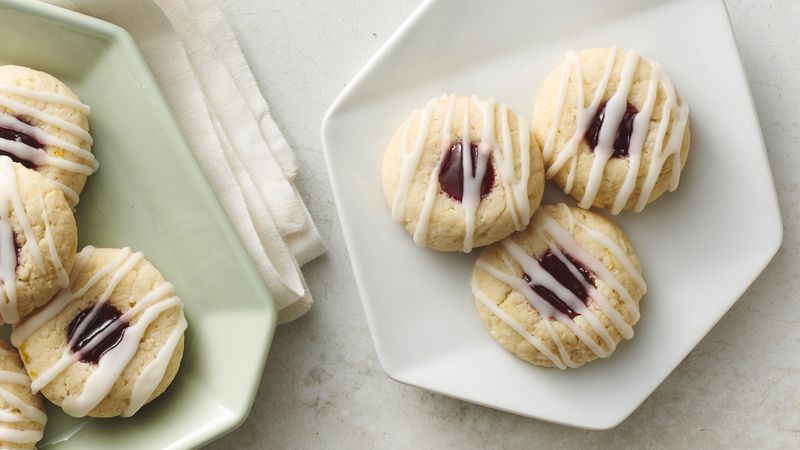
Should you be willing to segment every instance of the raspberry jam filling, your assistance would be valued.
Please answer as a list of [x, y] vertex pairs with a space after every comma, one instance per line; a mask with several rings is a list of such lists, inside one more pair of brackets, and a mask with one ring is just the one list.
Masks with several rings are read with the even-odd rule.
[[[34, 138], [22, 132], [12, 129], [0, 127], [0, 139], [24, 144], [37, 149], [43, 148], [43, 144]], [[19, 163], [28, 168], [32, 169], [36, 167], [32, 162], [18, 157], [8, 152], [4, 151], [0, 147], [0, 156], [7, 156], [12, 159], [12, 161]]]
[[5, 220], [0, 219], [0, 281], [7, 282], [13, 282], [13, 278], [19, 265], [21, 248], [19, 244], [19, 240], [17, 235], [13, 230], [9, 222]]
[[[636, 107], [628, 103], [617, 130], [613, 145], [613, 152], [612, 157], [621, 158], [628, 156], [633, 127], [634, 118], [639, 111]], [[589, 127], [583, 137], [593, 152], [598, 143], [600, 132], [605, 118], [606, 104], [602, 103], [599, 107]]]
[[[581, 280], [575, 277], [570, 269], [554, 254], [549, 250], [538, 260], [541, 267], [547, 271], [559, 283], [570, 291], [585, 304], [588, 302], [589, 296]], [[523, 272], [523, 278], [535, 292], [557, 310], [565, 314], [573, 319], [580, 314], [572, 309], [571, 307], [548, 288], [540, 284], [531, 284], [533, 279], [527, 274]], [[591, 271], [567, 253], [563, 253], [566, 257], [588, 283], [594, 286], [594, 276]]]
[[[122, 315], [122, 311], [104, 301], [99, 307], [91, 319], [89, 317], [95, 305], [81, 311], [70, 323], [67, 328], [68, 339], [72, 342], [71, 350], [76, 353], [88, 346], [88, 350], [81, 352], [81, 361], [93, 364], [97, 364], [103, 355], [118, 345], [121, 341], [125, 330], [130, 324], [126, 321], [119, 320]], [[102, 338], [98, 337], [105, 330], [113, 326], [117, 326]], [[81, 326], [84, 325], [78, 336], [74, 340], [73, 337]], [[95, 343], [98, 338], [102, 340]]]
[[[445, 154], [440, 166], [438, 180], [443, 191], [452, 198], [458, 201], [462, 201], [464, 189], [463, 152], [463, 146], [461, 142], [457, 142], [451, 146], [449, 151]], [[482, 177], [480, 195], [481, 198], [485, 197], [491, 190], [494, 184], [495, 175], [493, 166], [489, 157]], [[477, 178], [478, 174], [476, 174], [479, 151], [478, 143], [470, 143], [471, 156], [471, 178]]]

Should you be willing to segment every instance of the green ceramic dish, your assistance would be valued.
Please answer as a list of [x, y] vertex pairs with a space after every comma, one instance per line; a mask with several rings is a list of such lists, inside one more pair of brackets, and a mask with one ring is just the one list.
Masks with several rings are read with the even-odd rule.
[[0, 0], [0, 64], [18, 64], [49, 72], [68, 84], [92, 109], [90, 121], [95, 143], [93, 148], [102, 166], [99, 172], [91, 177], [77, 209], [81, 245], [128, 247], [143, 251], [175, 286], [184, 301], [189, 328], [184, 359], [176, 379], [167, 392], [130, 419], [73, 419], [51, 405], [45, 437], [40, 446], [62, 449], [187, 448], [203, 444], [235, 428], [246, 418], [255, 396], [276, 323], [274, 304], [253, 264], [194, 159], [132, 38], [121, 28], [99, 20], [31, 0]]

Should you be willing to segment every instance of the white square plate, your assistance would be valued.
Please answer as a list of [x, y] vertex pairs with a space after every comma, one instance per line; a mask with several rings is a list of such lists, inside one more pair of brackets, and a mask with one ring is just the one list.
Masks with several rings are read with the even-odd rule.
[[[325, 152], [344, 232], [376, 350], [383, 368], [393, 379], [450, 396], [536, 418], [589, 429], [608, 429], [620, 423], [653, 391], [729, 309], [773, 257], [783, 239], [780, 215], [760, 128], [724, 6], [720, 0], [630, 0], [553, 2], [524, 0], [494, 1], [433, 0], [424, 3], [355, 78], [331, 107], [322, 128]], [[538, 368], [518, 360], [492, 340], [476, 315], [468, 284], [475, 255], [444, 254], [416, 247], [405, 231], [392, 220], [381, 189], [380, 168], [384, 149], [401, 120], [431, 97], [451, 92], [497, 98], [528, 118], [540, 83], [567, 50], [615, 45], [634, 49], [662, 63], [691, 107], [692, 151], [678, 191], [664, 196], [639, 214], [625, 213], [617, 218], [639, 254], [649, 286], [634, 340], [623, 343], [612, 357], [573, 371]], [[561, 198], [549, 184], [548, 199]]]

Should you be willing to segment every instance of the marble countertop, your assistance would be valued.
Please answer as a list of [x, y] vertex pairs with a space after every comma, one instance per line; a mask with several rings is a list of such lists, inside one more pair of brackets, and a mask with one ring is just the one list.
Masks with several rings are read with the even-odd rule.
[[800, 261], [794, 254], [800, 249], [800, 49], [800, 2], [793, 0], [770, 1], [726, 0], [761, 121], [782, 210], [785, 232], [784, 243], [773, 262], [725, 317], [632, 416], [615, 429], [601, 432], [582, 431], [529, 419], [459, 401], [394, 382], [382, 372], [374, 352], [347, 255], [323, 161], [319, 130], [324, 112], [348, 81], [416, 7], [419, 0], [222, 0], [274, 116], [298, 154], [303, 168], [297, 184], [329, 246], [329, 253], [304, 268], [317, 305], [305, 318], [278, 328], [251, 416], [240, 428], [209, 446], [213, 449], [282, 448], [437, 448], [449, 447], [634, 448], [792, 448], [800, 447], [800, 308], [797, 304]]

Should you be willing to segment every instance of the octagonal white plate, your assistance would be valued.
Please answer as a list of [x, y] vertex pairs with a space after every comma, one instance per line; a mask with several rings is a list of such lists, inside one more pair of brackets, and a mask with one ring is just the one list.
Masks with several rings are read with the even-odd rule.
[[[728, 310], [770, 261], [783, 240], [780, 215], [759, 124], [724, 6], [720, 0], [630, 0], [553, 2], [524, 0], [494, 1], [433, 0], [425, 2], [364, 68], [330, 108], [322, 127], [325, 152], [344, 232], [377, 354], [385, 371], [392, 379], [461, 399], [536, 418], [589, 429], [607, 429], [619, 424], [654, 390]], [[544, 77], [567, 50], [612, 45], [636, 49], [664, 65], [691, 108], [693, 147], [679, 190], [663, 197], [639, 214], [624, 213], [617, 219], [638, 251], [649, 286], [634, 340], [623, 343], [612, 357], [573, 371], [538, 368], [517, 360], [492, 340], [475, 314], [468, 283], [475, 255], [444, 254], [416, 247], [403, 229], [392, 221], [381, 190], [380, 165], [384, 149], [393, 132], [412, 109], [422, 106], [428, 98], [450, 92], [495, 97], [529, 118], [534, 97]], [[548, 185], [550, 201], [562, 198]]]

